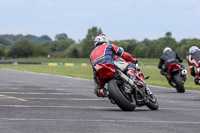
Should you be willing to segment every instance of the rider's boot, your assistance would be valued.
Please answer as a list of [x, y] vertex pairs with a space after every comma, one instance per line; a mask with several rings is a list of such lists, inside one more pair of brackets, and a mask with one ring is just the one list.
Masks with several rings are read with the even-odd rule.
[[143, 86], [143, 85], [140, 81], [136, 80], [135, 74], [134, 71], [129, 70], [128, 72], [127, 70], [127, 73], [128, 77], [134, 81], [134, 85], [135, 83], [138, 88], [142, 88]]
[[176, 87], [176, 84], [174, 82], [170, 81], [167, 82], [171, 85], [171, 86]]
[[171, 76], [167, 74], [166, 77], [166, 78], [168, 82], [172, 87], [176, 87], [176, 84], [172, 81]]
[[176, 87], [176, 85], [172, 80], [171, 76], [166, 72], [165, 71], [165, 75], [164, 75], [166, 78], [168, 82], [172, 87]]
[[169, 76], [168, 73], [162, 70], [160, 71], [161, 75], [168, 77]]
[[129, 77], [130, 78], [134, 81], [134, 83], [137, 87], [137, 91], [139, 92], [141, 96], [144, 96], [145, 94], [145, 88], [143, 88], [144, 86], [143, 82], [139, 80], [136, 79], [134, 71], [130, 71], [130, 69], [127, 73], [127, 74]]
[[196, 85], [200, 85], [200, 78], [195, 78], [194, 81]]
[[175, 87], [177, 85], [173, 82], [172, 82], [171, 76], [166, 72], [165, 73], [162, 69], [160, 72], [163, 76], [165, 76], [168, 82], [171, 86]]
[[112, 104], [116, 104], [114, 100], [108, 96], [108, 98]]
[[103, 88], [94, 88], [94, 94], [99, 97], [108, 97], [109, 94], [107, 89]]

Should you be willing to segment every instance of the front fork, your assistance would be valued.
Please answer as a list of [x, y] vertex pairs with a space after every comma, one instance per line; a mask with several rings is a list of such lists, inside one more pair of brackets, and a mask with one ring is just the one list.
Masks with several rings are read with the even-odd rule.
[[153, 94], [149, 88], [150, 87], [146, 86], [146, 90], [148, 95], [152, 95]]

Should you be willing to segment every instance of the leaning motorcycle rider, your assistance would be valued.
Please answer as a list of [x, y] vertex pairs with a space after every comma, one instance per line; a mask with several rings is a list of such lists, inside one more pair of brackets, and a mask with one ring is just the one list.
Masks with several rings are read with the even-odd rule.
[[[104, 88], [106, 81], [102, 80], [103, 79], [98, 79], [98, 77], [94, 69], [95, 67], [98, 63], [107, 64], [111, 64], [113, 65], [115, 69], [119, 69], [114, 65], [114, 56], [116, 55], [127, 61], [135, 63], [137, 60], [132, 57], [131, 55], [126, 52], [124, 52], [123, 48], [117, 46], [111, 43], [109, 43], [109, 41], [106, 35], [105, 34], [101, 34], [97, 36], [96, 36], [94, 40], [95, 49], [91, 52], [90, 57], [90, 61], [93, 69], [94, 83], [95, 88], [94, 89], [94, 94], [95, 94], [99, 97], [106, 97], [108, 96], [108, 92], [106, 88]], [[133, 77], [135, 76], [135, 69], [133, 65], [130, 65], [130, 67], [127, 72], [129, 74]], [[131, 68], [132, 66], [132, 70]]]
[[163, 50], [163, 54], [160, 58], [159, 65], [158, 63], [158, 68], [161, 69], [160, 73], [167, 78], [168, 81], [170, 85], [174, 86], [175, 85], [171, 83], [171, 77], [167, 74], [167, 70], [172, 63], [176, 63], [180, 65], [183, 70], [184, 68], [185, 67], [181, 64], [183, 61], [183, 60], [175, 51], [171, 51], [173, 50], [169, 47], [165, 47]]
[[[190, 73], [194, 78], [195, 76], [194, 82], [196, 83], [194, 84], [200, 85], [200, 49], [196, 46], [191, 46], [189, 49], [188, 63], [190, 68]], [[196, 71], [195, 73], [195, 69], [196, 67]]]

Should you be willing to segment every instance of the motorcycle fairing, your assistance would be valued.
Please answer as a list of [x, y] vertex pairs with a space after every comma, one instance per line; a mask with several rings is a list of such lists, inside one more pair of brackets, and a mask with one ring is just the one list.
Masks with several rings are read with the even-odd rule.
[[171, 73], [171, 71], [177, 68], [178, 68], [179, 71], [181, 71], [181, 66], [180, 65], [176, 63], [172, 63], [167, 70], [168, 73]]
[[94, 68], [94, 69], [96, 73], [98, 78], [103, 79], [108, 79], [112, 78], [115, 72], [114, 65], [112, 64], [104, 64], [101, 63], [97, 64]]

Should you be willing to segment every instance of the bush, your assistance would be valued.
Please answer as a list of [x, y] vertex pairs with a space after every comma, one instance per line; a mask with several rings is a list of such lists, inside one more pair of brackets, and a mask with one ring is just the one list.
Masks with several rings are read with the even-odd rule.
[[66, 56], [65, 52], [55, 52], [51, 53], [52, 57], [55, 58], [60, 58], [58, 57], [62, 58], [65, 58]]
[[74, 44], [70, 46], [65, 52], [67, 57], [72, 58], [76, 58], [80, 57], [80, 53], [79, 44]]
[[22, 57], [31, 57], [33, 55], [34, 51], [34, 46], [30, 41], [26, 40], [23, 40], [19, 42], [18, 43], [11, 47], [10, 51], [8, 52], [8, 56], [11, 57], [17, 58]]

